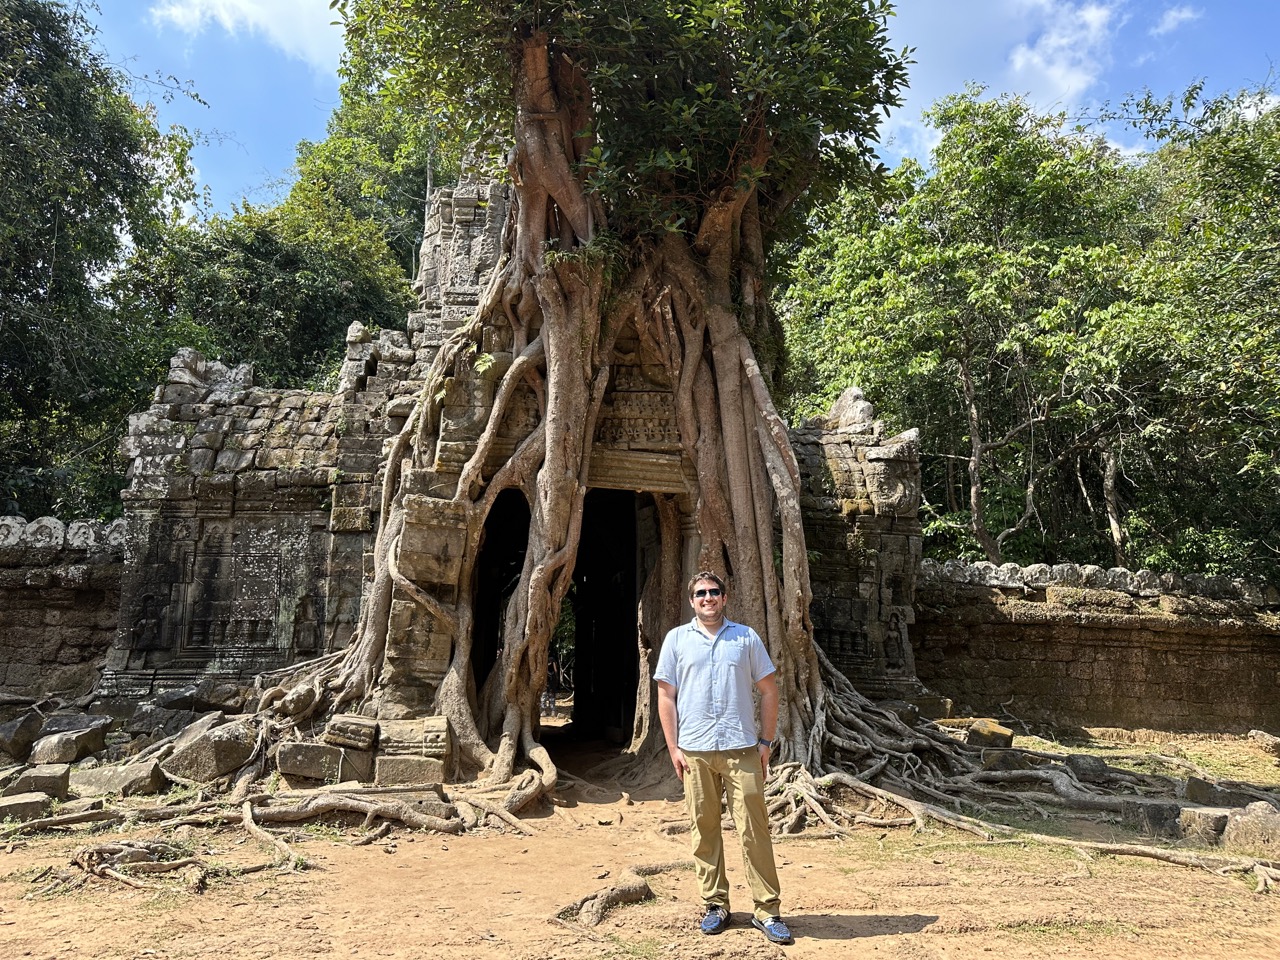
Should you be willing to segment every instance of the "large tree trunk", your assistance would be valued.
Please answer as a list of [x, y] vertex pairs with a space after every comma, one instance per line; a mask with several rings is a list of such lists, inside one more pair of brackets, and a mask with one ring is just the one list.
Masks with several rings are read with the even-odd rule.
[[[558, 772], [536, 735], [552, 635], [575, 568], [595, 427], [613, 365], [615, 340], [625, 326], [657, 351], [671, 383], [681, 444], [697, 478], [687, 493], [700, 542], [699, 567], [723, 573], [730, 582], [734, 617], [758, 628], [777, 666], [782, 696], [779, 759], [824, 771], [834, 719], [824, 678], [835, 674], [813, 643], [807, 558], [801, 521], [799, 469], [745, 330], [767, 336], [760, 212], [750, 177], [726, 170], [724, 189], [705, 205], [696, 234], [668, 233], [661, 243], [638, 242], [622, 256], [598, 238], [607, 225], [604, 208], [575, 171], [590, 147], [590, 91], [583, 76], [563, 58], [552, 56], [544, 35], [526, 39], [518, 66], [518, 117], [510, 169], [514, 197], [503, 256], [471, 322], [451, 336], [437, 355], [413, 415], [395, 442], [386, 473], [374, 564], [355, 641], [334, 676], [310, 680], [309, 708], [353, 703], [375, 709], [387, 680], [384, 664], [393, 594], [411, 598], [453, 638], [450, 664], [437, 694], [436, 708], [450, 718], [464, 764], [498, 781], [517, 780], [506, 806], [513, 810], [554, 787]], [[400, 573], [398, 559], [406, 512], [403, 467], [430, 468], [441, 423], [440, 395], [448, 378], [465, 376], [493, 326], [504, 327], [513, 359], [497, 380], [488, 420], [453, 495], [466, 518], [466, 541], [456, 605], [444, 606]], [[504, 614], [500, 659], [478, 691], [471, 669], [474, 567], [489, 512], [500, 492], [520, 489], [530, 506], [530, 529], [523, 569]], [[649, 673], [663, 631], [683, 617], [681, 525], [673, 500], [659, 496], [661, 561], [643, 592], [641, 682], [630, 758], [662, 761]], [[512, 399], [521, 390], [531, 390], [539, 405], [538, 424], [492, 478], [482, 470]], [[768, 164], [770, 144], [762, 131], [743, 167]], [[860, 736], [846, 729], [841, 743]]]
[[[510, 168], [515, 197], [504, 257], [473, 321], [442, 349], [387, 473], [374, 571], [355, 644], [334, 686], [336, 702], [362, 702], [376, 694], [386, 643], [392, 592], [397, 586], [455, 633], [451, 663], [438, 697], [438, 708], [450, 716], [466, 759], [499, 781], [512, 779], [522, 761], [532, 761], [540, 773], [530, 797], [553, 787], [556, 769], [534, 735], [552, 634], [575, 567], [595, 424], [609, 381], [617, 332], [630, 323], [640, 338], [658, 346], [673, 386], [681, 441], [699, 479], [690, 496], [701, 541], [700, 566], [725, 573], [733, 585], [735, 616], [758, 627], [780, 668], [785, 706], [780, 728], [784, 756], [811, 761], [816, 747], [808, 739], [823, 692], [808, 616], [808, 571], [799, 511], [799, 472], [743, 327], [762, 326], [763, 256], [758, 206], [751, 186], [728, 188], [708, 206], [696, 237], [671, 234], [665, 242], [628, 251], [625, 273], [597, 237], [606, 226], [605, 212], [574, 170], [590, 146], [590, 91], [581, 73], [549, 52], [546, 37], [536, 34], [525, 40], [517, 85], [519, 108]], [[428, 465], [439, 427], [438, 388], [477, 349], [484, 326], [508, 324], [517, 358], [501, 376], [488, 423], [454, 496], [468, 507], [468, 551], [457, 612], [444, 610], [399, 574], [396, 559], [404, 516], [399, 457]], [[500, 661], [478, 692], [470, 671], [472, 616], [469, 586], [486, 516], [498, 493], [512, 487], [526, 493], [531, 513], [528, 547], [518, 586], [505, 612]], [[533, 389], [540, 401], [540, 424], [498, 474], [485, 482], [480, 470], [513, 393], [523, 387]], [[659, 501], [663, 559], [644, 597], [673, 623], [683, 612], [672, 600], [681, 596], [679, 525], [672, 502]], [[641, 754], [656, 741], [646, 656], [632, 751]], [[767, 163], [769, 145], [762, 139], [750, 162]], [[654, 654], [659, 633], [651, 619], [644, 629]]]

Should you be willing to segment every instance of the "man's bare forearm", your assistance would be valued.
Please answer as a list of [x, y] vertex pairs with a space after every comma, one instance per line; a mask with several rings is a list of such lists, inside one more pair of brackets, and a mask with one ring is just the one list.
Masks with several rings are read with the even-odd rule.
[[688, 769], [686, 760], [678, 745], [678, 716], [675, 691], [669, 683], [658, 681], [658, 713], [670, 757], [678, 775], [682, 778]]

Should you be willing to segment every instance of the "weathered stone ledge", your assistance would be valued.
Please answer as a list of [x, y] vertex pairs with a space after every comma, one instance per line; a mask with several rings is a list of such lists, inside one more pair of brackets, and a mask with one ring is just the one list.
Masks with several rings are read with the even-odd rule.
[[124, 558], [125, 522], [122, 518], [109, 522], [93, 520], [76, 520], [68, 523], [52, 517], [43, 517], [30, 521], [17, 517], [0, 517], [0, 567], [53, 566], [69, 564], [103, 564], [119, 562]]
[[1134, 571], [1119, 567], [1109, 568], [1092, 565], [1062, 564], [1037, 564], [1023, 567], [1015, 563], [999, 565], [987, 562], [969, 563], [953, 559], [943, 563], [930, 559], [923, 559], [919, 571], [920, 586], [951, 583], [1020, 591], [1026, 600], [1047, 599], [1036, 594], [1050, 587], [1062, 587], [1109, 591], [1142, 598], [1186, 597], [1243, 603], [1257, 609], [1280, 608], [1280, 591], [1274, 587], [1231, 578], [1155, 572], [1145, 569]]

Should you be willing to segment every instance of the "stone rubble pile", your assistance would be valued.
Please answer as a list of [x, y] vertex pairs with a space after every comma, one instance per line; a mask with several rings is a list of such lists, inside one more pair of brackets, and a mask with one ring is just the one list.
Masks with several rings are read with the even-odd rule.
[[[101, 804], [101, 798], [156, 794], [174, 785], [224, 784], [262, 748], [262, 720], [257, 714], [242, 712], [257, 705], [260, 690], [207, 680], [183, 690], [172, 691], [134, 709], [121, 702], [94, 705], [105, 712], [89, 713], [50, 702], [0, 707], [0, 795], [0, 820], [26, 821], [50, 816], [58, 803], [62, 813], [80, 809], [66, 804]], [[299, 787], [353, 782], [433, 788], [444, 782], [453, 760], [453, 743], [446, 719], [437, 716], [397, 721], [378, 721], [354, 714], [334, 717], [317, 739], [287, 741], [267, 747], [267, 758], [288, 786]], [[453, 815], [433, 808], [436, 815]]]

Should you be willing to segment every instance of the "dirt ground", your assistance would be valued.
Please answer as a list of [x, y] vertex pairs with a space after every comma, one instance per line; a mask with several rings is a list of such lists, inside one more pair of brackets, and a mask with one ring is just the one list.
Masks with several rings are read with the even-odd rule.
[[[679, 867], [650, 878], [653, 899], [614, 910], [599, 927], [585, 928], [548, 919], [561, 907], [614, 881], [628, 866], [686, 860], [688, 835], [665, 836], [658, 827], [684, 814], [678, 797], [628, 799], [608, 784], [564, 790], [561, 805], [527, 821], [535, 836], [485, 830], [455, 838], [400, 830], [370, 846], [351, 845], [364, 831], [337, 822], [300, 827], [287, 835], [308, 860], [309, 868], [297, 873], [260, 873], [215, 881], [200, 895], [171, 883], [163, 890], [139, 890], [97, 878], [73, 893], [38, 894], [49, 880], [44, 868], [65, 869], [72, 850], [89, 840], [87, 832], [42, 836], [0, 847], [0, 958], [141, 958], [145, 960], [358, 957], [536, 960], [594, 958], [878, 957], [917, 960], [1004, 957], [1175, 958], [1280, 957], [1280, 895], [1254, 895], [1252, 882], [1142, 859], [1103, 857], [1090, 861], [1070, 850], [1037, 843], [987, 843], [954, 831], [860, 830], [853, 839], [788, 839], [777, 843], [786, 918], [797, 940], [787, 948], [769, 945], [750, 925], [750, 904], [733, 835], [728, 836], [734, 912], [729, 930], [717, 937], [700, 936], [693, 873]], [[1200, 738], [1181, 745], [1157, 740], [1119, 745], [1114, 751], [1169, 753], [1175, 747], [1198, 764], [1225, 751], [1227, 770], [1252, 765], [1255, 781], [1273, 787], [1279, 771], [1243, 741], [1215, 745]], [[264, 861], [270, 854], [238, 829], [183, 829], [165, 836], [213, 863], [240, 865]], [[1094, 837], [1133, 840], [1116, 825], [1105, 825]], [[133, 829], [126, 836], [158, 839], [159, 832]]]

